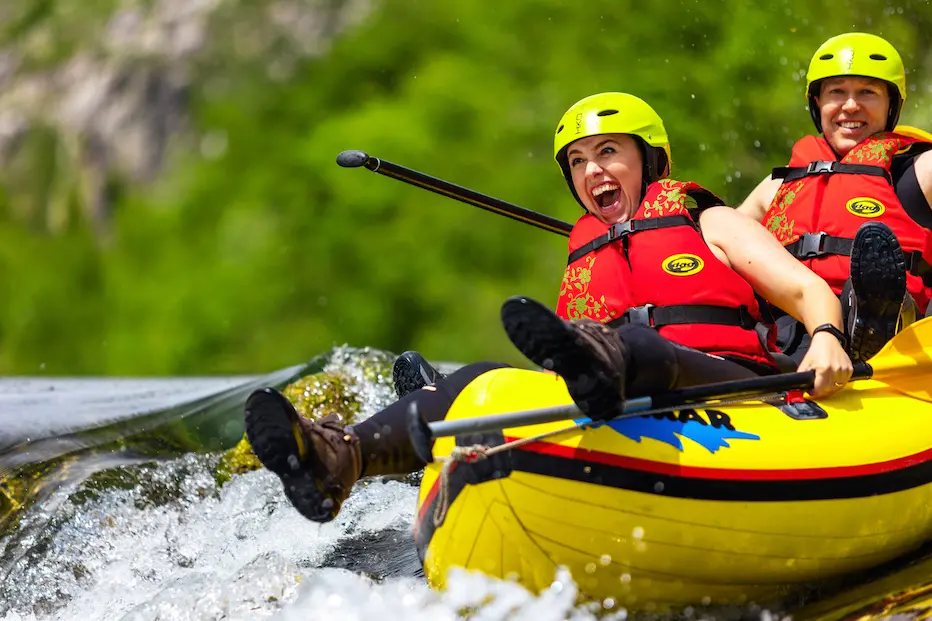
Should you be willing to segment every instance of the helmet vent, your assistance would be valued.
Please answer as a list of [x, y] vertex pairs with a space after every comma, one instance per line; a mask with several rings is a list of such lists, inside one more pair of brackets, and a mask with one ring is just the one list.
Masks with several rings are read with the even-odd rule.
[[835, 54], [830, 53], [826, 53], [819, 57], [820, 60], [829, 60], [833, 58]]
[[607, 110], [598, 111], [597, 116], [601, 117], [610, 116], [618, 113], [618, 110], [612, 109], [605, 109]]
[[564, 125], [560, 125], [557, 130], [556, 133], [559, 134], [563, 130], [565, 126]]
[[869, 57], [874, 60], [883, 61], [888, 60], [886, 56], [879, 54], [874, 53], [876, 54], [871, 54]]

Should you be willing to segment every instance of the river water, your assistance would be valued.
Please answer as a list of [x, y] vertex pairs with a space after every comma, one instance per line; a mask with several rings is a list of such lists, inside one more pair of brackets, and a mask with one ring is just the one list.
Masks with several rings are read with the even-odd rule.
[[[20, 379], [0, 381], [0, 475], [30, 482], [30, 493], [0, 541], [0, 621], [51, 620], [211, 620], [252, 619], [439, 620], [454, 619], [547, 621], [561, 619], [627, 619], [627, 611], [575, 605], [576, 586], [568, 576], [558, 572], [550, 589], [534, 597], [516, 585], [463, 572], [451, 577], [443, 594], [426, 587], [411, 536], [418, 479], [361, 481], [336, 520], [321, 526], [304, 519], [286, 502], [279, 479], [262, 469], [236, 475], [221, 485], [215, 476], [222, 454], [242, 436], [241, 402], [256, 385], [281, 385], [319, 369], [351, 378], [352, 394], [364, 419], [394, 399], [382, 352], [341, 348], [306, 364], [266, 376], [167, 380]], [[932, 562], [919, 557], [912, 562], [865, 578], [856, 585], [795, 610], [688, 610], [677, 618], [750, 619], [773, 621], [789, 616], [814, 619], [927, 618], [932, 612], [932, 602], [925, 593]], [[373, 360], [383, 369], [373, 376]]]

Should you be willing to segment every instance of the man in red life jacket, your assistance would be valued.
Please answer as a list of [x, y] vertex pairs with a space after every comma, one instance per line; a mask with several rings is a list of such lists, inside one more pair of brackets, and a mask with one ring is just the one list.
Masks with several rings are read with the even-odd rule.
[[[851, 376], [852, 364], [843, 348], [841, 305], [825, 282], [788, 254], [761, 225], [731, 209], [699, 185], [668, 180], [670, 157], [666, 132], [659, 117], [644, 101], [627, 94], [607, 93], [582, 100], [567, 112], [556, 133], [556, 155], [572, 192], [589, 213], [578, 220], [570, 238], [570, 260], [558, 306], [563, 320], [543, 306], [523, 298], [508, 300], [501, 309], [505, 327], [515, 344], [535, 362], [563, 376], [574, 399], [594, 420], [616, 415], [625, 395], [654, 394], [665, 389], [777, 372], [775, 362], [755, 329], [762, 320], [754, 290], [781, 305], [808, 326], [814, 342], [800, 368], [816, 370], [815, 397], [837, 392]], [[408, 414], [413, 407], [428, 423], [443, 419], [458, 394], [478, 376], [505, 365], [484, 361], [462, 367], [447, 377], [440, 376], [418, 353], [406, 352], [396, 365], [396, 390], [409, 393], [363, 422], [345, 427], [335, 414], [316, 421], [299, 417], [287, 399], [274, 388], [259, 389], [248, 397], [245, 409], [246, 434], [258, 459], [282, 480], [286, 496], [297, 510], [312, 521], [325, 522], [335, 518], [356, 481], [363, 476], [412, 473], [424, 467], [408, 433]]]
[[646, 394], [655, 390], [776, 372], [774, 360], [755, 328], [763, 321], [757, 298], [758, 293], [799, 319], [814, 336], [813, 345], [799, 369], [815, 369], [820, 382], [813, 392], [817, 396], [832, 393], [850, 376], [851, 364], [844, 348], [840, 304], [824, 281], [785, 252], [763, 227], [725, 205], [716, 196], [694, 183], [670, 180], [670, 148], [663, 122], [649, 104], [629, 94], [605, 93], [582, 99], [566, 112], [555, 133], [554, 153], [572, 193], [587, 212], [576, 223], [569, 239], [569, 259], [555, 313], [545, 306], [525, 298], [512, 298], [502, 306], [502, 322], [511, 340], [530, 360], [563, 376], [576, 403], [591, 417], [619, 411], [624, 395]]
[[[765, 225], [787, 250], [827, 281], [845, 306], [852, 358], [856, 360], [868, 360], [903, 326], [929, 310], [932, 281], [932, 153], [931, 135], [896, 124], [907, 95], [904, 64], [895, 48], [881, 37], [862, 33], [847, 33], [829, 39], [814, 53], [807, 75], [807, 95], [812, 119], [820, 136], [807, 136], [795, 143], [788, 166], [774, 169], [737, 209]], [[780, 350], [798, 360], [804, 355], [810, 340], [794, 319], [785, 315], [778, 318]]]

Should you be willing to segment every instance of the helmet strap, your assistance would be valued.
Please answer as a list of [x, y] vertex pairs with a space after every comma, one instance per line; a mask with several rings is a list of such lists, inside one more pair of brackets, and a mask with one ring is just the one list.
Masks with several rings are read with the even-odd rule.
[[821, 121], [821, 111], [817, 102], [815, 94], [821, 91], [821, 86], [822, 80], [816, 80], [809, 85], [808, 96], [808, 104], [810, 115], [818, 133], [823, 134], [823, 129]]
[[888, 111], [888, 116], [885, 130], [889, 132], [895, 129], [899, 117], [904, 103], [900, 96], [898, 89], [892, 84], [887, 84], [890, 102], [890, 107]]
[[646, 195], [648, 186], [664, 177], [669, 165], [668, 159], [666, 153], [663, 149], [650, 146], [644, 140], [639, 138], [638, 142], [641, 149], [644, 164], [642, 175], [642, 190], [640, 200], [642, 203]]

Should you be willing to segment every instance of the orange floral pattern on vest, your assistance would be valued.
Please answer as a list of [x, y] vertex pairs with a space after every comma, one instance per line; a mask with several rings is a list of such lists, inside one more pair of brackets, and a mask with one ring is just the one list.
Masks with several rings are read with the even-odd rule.
[[668, 179], [662, 179], [657, 182], [662, 187], [653, 202], [645, 202], [642, 206], [644, 218], [657, 217], [682, 213], [683, 209], [696, 208], [696, 201], [681, 189], [681, 183]]
[[561, 286], [560, 296], [568, 298], [567, 313], [570, 319], [575, 320], [587, 318], [602, 322], [608, 322], [620, 316], [620, 314], [616, 309], [610, 308], [605, 299], [604, 295], [597, 299], [589, 293], [589, 284], [591, 280], [592, 268], [597, 258], [592, 255], [585, 257], [585, 265], [577, 266], [567, 266]]
[[803, 180], [797, 180], [793, 182], [782, 184], [778, 190], [773, 203], [774, 207], [768, 212], [768, 216], [763, 225], [784, 245], [795, 240], [799, 236], [793, 234], [795, 220], [791, 220], [786, 212], [795, 199], [803, 184]]

